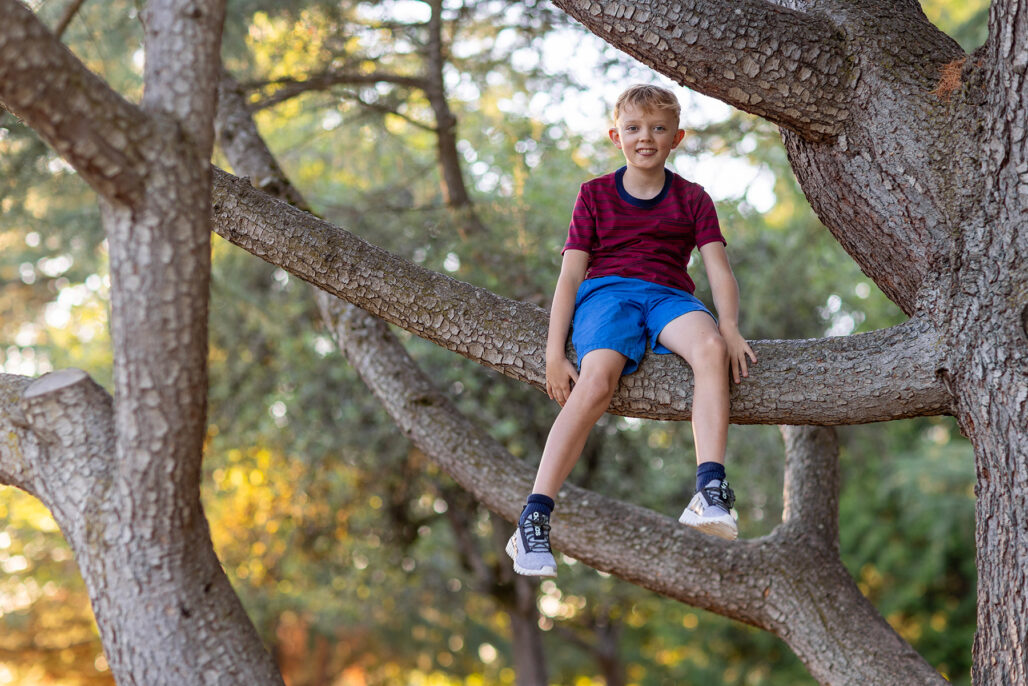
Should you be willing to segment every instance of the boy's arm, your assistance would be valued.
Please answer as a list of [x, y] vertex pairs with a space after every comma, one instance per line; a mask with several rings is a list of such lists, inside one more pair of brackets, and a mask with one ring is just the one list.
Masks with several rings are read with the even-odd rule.
[[577, 381], [578, 375], [576, 368], [566, 356], [566, 343], [573, 316], [577, 291], [584, 279], [590, 257], [588, 252], [570, 249], [565, 251], [551, 306], [546, 353], [546, 389], [549, 397], [564, 406], [571, 389], [571, 383]]
[[729, 263], [725, 246], [720, 242], [715, 241], [701, 246], [700, 251], [711, 288], [718, 319], [720, 332], [727, 346], [734, 383], [740, 383], [742, 377], [748, 377], [747, 354], [755, 364], [757, 359], [749, 345], [740, 333], [738, 324], [739, 308], [739, 288]]

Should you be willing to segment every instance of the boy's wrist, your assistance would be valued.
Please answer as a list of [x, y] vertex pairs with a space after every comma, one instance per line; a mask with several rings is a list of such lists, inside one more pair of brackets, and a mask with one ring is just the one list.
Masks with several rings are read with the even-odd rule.
[[740, 334], [739, 326], [737, 322], [721, 321], [719, 324], [719, 329], [722, 335], [727, 334]]
[[547, 346], [546, 350], [546, 354], [547, 358], [566, 357], [566, 347]]

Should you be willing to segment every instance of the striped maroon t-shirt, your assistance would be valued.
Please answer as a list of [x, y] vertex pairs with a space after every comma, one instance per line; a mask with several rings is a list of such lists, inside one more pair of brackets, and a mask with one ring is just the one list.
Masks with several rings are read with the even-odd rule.
[[696, 287], [686, 270], [692, 249], [714, 241], [726, 242], [721, 233], [713, 202], [701, 186], [665, 169], [666, 180], [662, 191], [653, 199], [641, 200], [627, 194], [623, 184], [624, 167], [616, 171], [582, 184], [575, 206], [564, 251], [571, 249], [586, 251], [591, 257], [586, 278], [615, 275], [636, 278], [681, 289], [693, 293]]

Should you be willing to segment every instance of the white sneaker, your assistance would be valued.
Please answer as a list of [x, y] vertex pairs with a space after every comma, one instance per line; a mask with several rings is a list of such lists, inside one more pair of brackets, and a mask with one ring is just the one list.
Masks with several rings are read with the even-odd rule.
[[550, 547], [549, 536], [549, 517], [543, 513], [536, 511], [526, 518], [510, 538], [506, 546], [506, 553], [512, 558], [514, 571], [520, 575], [543, 577], [557, 577], [556, 562]]
[[703, 533], [729, 540], [734, 540], [739, 536], [735, 513], [732, 508], [735, 501], [735, 496], [727, 481], [713, 480], [695, 494], [679, 518], [680, 523], [695, 528]]

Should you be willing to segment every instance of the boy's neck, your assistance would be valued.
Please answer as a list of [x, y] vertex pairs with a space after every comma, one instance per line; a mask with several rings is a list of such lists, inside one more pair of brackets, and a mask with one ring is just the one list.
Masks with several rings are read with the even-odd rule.
[[622, 181], [625, 191], [631, 196], [640, 200], [648, 200], [654, 198], [662, 192], [666, 179], [664, 167], [652, 170], [643, 170], [627, 165]]

